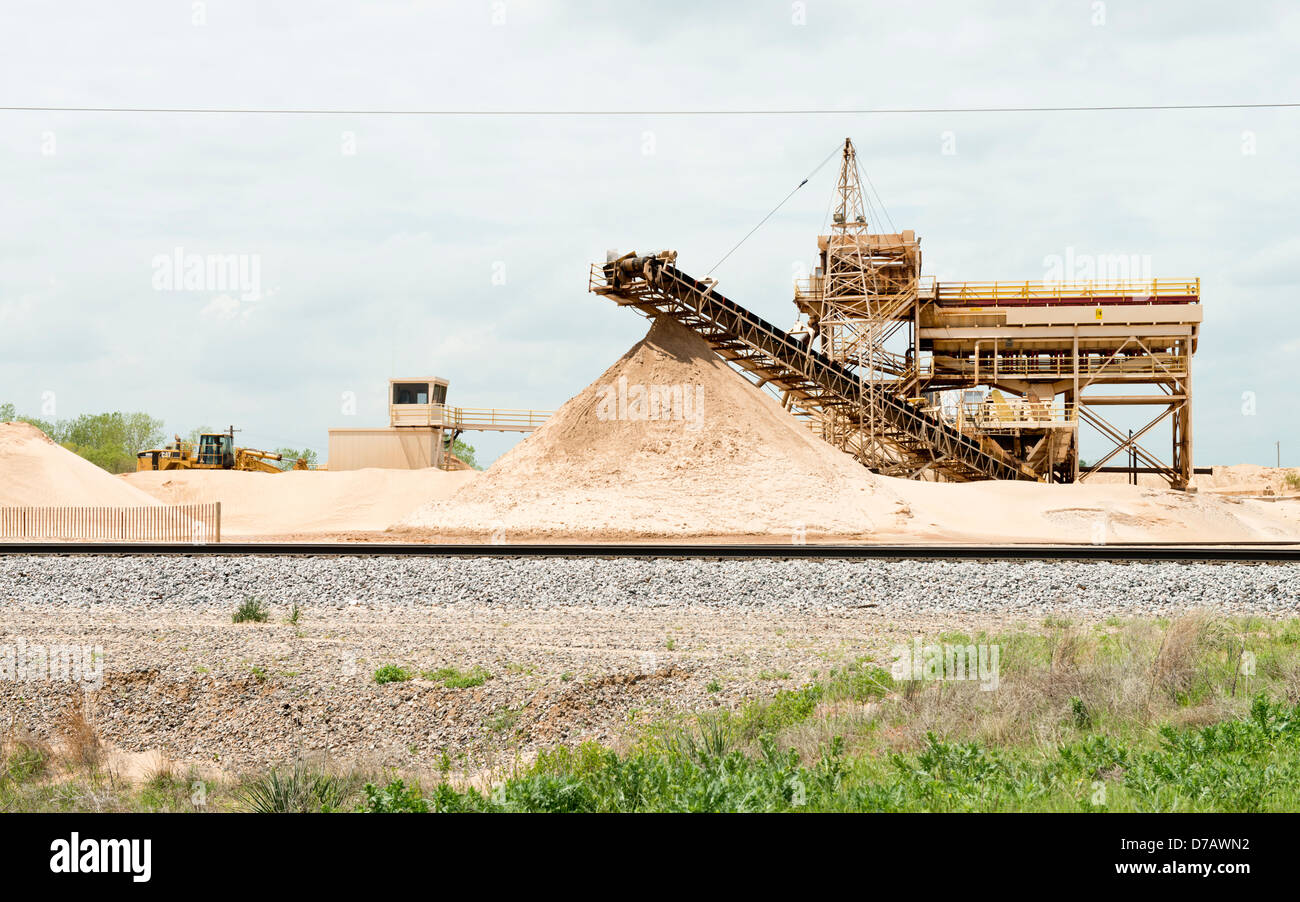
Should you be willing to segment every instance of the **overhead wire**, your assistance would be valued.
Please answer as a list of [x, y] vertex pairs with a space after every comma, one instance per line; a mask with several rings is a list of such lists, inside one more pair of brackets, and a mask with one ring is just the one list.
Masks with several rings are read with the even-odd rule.
[[824, 159], [770, 211], [734, 246], [705, 273], [706, 278], [724, 262], [741, 246], [800, 189], [824, 167], [840, 148], [838, 146]]

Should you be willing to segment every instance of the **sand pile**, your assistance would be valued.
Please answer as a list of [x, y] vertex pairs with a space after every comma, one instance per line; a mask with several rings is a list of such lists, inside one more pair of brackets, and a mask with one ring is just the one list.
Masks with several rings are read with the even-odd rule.
[[156, 500], [52, 441], [39, 429], [26, 422], [0, 423], [0, 506], [93, 506], [132, 507], [157, 505]]
[[336, 533], [383, 530], [436, 499], [445, 498], [477, 477], [475, 471], [446, 472], [435, 469], [409, 470], [366, 469], [353, 471], [293, 471], [277, 474], [257, 472], [213, 470], [151, 471], [127, 474], [120, 479], [167, 504], [222, 502], [222, 535], [288, 535], [300, 533]]
[[406, 525], [453, 533], [505, 530], [508, 535], [603, 537], [632, 534], [646, 536], [790, 536], [800, 527], [810, 534], [866, 535], [891, 505], [887, 497], [876, 492], [876, 478], [845, 454], [828, 445], [725, 364], [699, 336], [669, 318], [659, 318], [646, 336], [592, 384], [570, 400], [543, 426], [448, 501], [434, 503], [405, 521]]

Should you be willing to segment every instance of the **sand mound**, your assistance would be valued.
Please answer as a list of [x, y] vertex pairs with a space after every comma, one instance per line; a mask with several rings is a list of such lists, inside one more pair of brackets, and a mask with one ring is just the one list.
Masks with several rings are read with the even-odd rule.
[[725, 364], [699, 336], [667, 317], [657, 319], [646, 336], [592, 384], [570, 400], [544, 425], [449, 501], [434, 503], [405, 521], [406, 525], [453, 532], [504, 530], [508, 533], [584, 536], [629, 533], [651, 536], [728, 535], [789, 535], [802, 526], [808, 533], [867, 534], [890, 501], [876, 492], [876, 478], [845, 454], [828, 445]]
[[445, 472], [437, 469], [407, 470], [364, 469], [353, 471], [291, 471], [279, 474], [222, 470], [150, 471], [127, 474], [120, 479], [159, 500], [171, 504], [221, 501], [223, 535], [278, 535], [383, 530], [435, 499], [446, 498], [478, 475], [474, 471]]
[[156, 500], [52, 441], [39, 429], [26, 422], [0, 423], [0, 506], [93, 506], [132, 507], [158, 505]]

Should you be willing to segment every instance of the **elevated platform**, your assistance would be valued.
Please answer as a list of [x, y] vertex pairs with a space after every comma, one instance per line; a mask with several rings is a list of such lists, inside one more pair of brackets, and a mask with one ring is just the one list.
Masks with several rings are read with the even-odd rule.
[[541, 427], [551, 415], [552, 411], [524, 409], [465, 408], [439, 404], [390, 404], [390, 425], [397, 428], [414, 427], [435, 427], [457, 432], [470, 431], [529, 432]]

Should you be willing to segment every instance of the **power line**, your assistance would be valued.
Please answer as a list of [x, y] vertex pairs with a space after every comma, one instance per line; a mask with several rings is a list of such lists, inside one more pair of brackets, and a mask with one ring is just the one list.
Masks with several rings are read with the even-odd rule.
[[1300, 107], [1300, 102], [1272, 103], [1172, 104], [1076, 106], [822, 109], [612, 109], [608, 110], [558, 109], [509, 109], [487, 110], [452, 109], [385, 109], [173, 107], [9, 106], [0, 106], [0, 112], [194, 114], [303, 115], [470, 117], [562, 117], [743, 116], [836, 116], [924, 114], [1015, 113], [1148, 111], [1238, 110], [1247, 109], [1284, 109]]
[[706, 279], [715, 270], [773, 215], [801, 188], [823, 168], [839, 149], [839, 145], [820, 163], [765, 216], [734, 246], [717, 262], [705, 274]]

